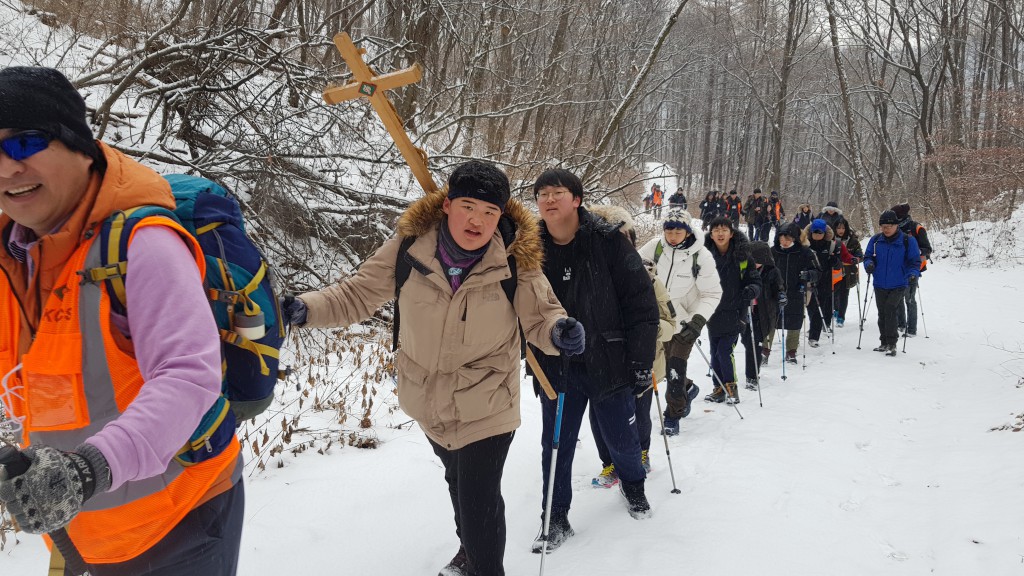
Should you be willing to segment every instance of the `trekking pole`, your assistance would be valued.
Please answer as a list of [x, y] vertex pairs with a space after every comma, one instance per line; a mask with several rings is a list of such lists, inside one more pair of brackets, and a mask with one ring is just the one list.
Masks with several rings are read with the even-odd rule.
[[830, 340], [832, 349], [832, 354], [835, 355], [834, 340], [834, 327], [829, 327], [827, 320], [824, 315], [820, 300], [817, 295], [817, 291], [813, 291], [813, 298], [817, 306], [819, 314], [822, 319], [822, 327], [826, 334], [830, 336]]
[[[61, 528], [47, 533], [65, 560], [69, 572], [75, 576], [92, 576], [89, 568], [68, 535], [66, 528]], [[0, 450], [0, 466], [5, 472], [5, 478], [12, 479], [25, 473], [31, 464], [30, 459], [12, 445], [4, 445]]]
[[[710, 369], [715, 381], [717, 381], [724, 393], [728, 394], [728, 390], [718, 375], [711, 367], [711, 362], [703, 350], [699, 338], [696, 342], [698, 350]], [[734, 402], [732, 405], [741, 419], [745, 419]]]
[[[856, 284], [857, 296], [857, 306], [859, 318], [860, 332], [863, 333], [863, 327], [864, 323], [862, 311], [860, 305], [860, 299], [859, 276]], [[857, 349], [860, 349], [860, 341], [859, 339]]]
[[[544, 515], [540, 569], [540, 576], [544, 575], [544, 566], [547, 549], [555, 477], [564, 402], [564, 392], [558, 392], [557, 399], [556, 413], [552, 444], [552, 453], [548, 478], [548, 485]], [[563, 351], [564, 388], [569, 389], [570, 359]], [[572, 330], [577, 323], [576, 319], [569, 317], [562, 331]]]
[[781, 377], [784, 382], [787, 378], [786, 374], [787, 354], [786, 338], [785, 321], [785, 312], [786, 302], [780, 303], [779, 327], [778, 332], [780, 336], [779, 343], [781, 347], [782, 365], [782, 375]]
[[[861, 349], [861, 343], [863, 335], [867, 311], [869, 303], [869, 299], [872, 293], [870, 287], [872, 278], [872, 274], [869, 273], [866, 289], [863, 312], [861, 313], [860, 324], [860, 336], [859, 334], [857, 349]], [[858, 300], [859, 298], [859, 284], [858, 282]]]
[[[755, 347], [755, 376], [757, 383], [759, 402], [760, 407], [763, 407], [763, 402], [759, 375], [760, 359], [760, 354], [757, 350], [759, 347], [759, 343], [754, 343], [751, 345]], [[752, 306], [748, 306], [748, 324], [751, 335], [751, 341], [754, 342], [755, 338], [752, 317]]]
[[921, 318], [924, 330], [925, 338], [929, 338], [925, 318], [925, 314], [923, 308], [923, 298], [919, 278], [918, 283], [917, 295], [921, 314]]
[[[809, 333], [805, 335], [804, 326], [809, 323], [809, 318], [802, 319], [800, 328], [801, 334], [801, 340], [803, 340], [802, 370], [806, 371], [806, 355], [807, 341], [809, 338]], [[801, 303], [806, 309], [806, 304], [805, 287], [801, 286]]]
[[[682, 493], [677, 487], [674, 475], [674, 471], [670, 453], [667, 434], [662, 434], [663, 440], [665, 445], [666, 455], [669, 467], [672, 484], [672, 488], [671, 493], [676, 494]], [[664, 416], [662, 412], [662, 406], [660, 400], [660, 396], [658, 388], [657, 378], [653, 376], [653, 393], [656, 400], [659, 418], [663, 431], [664, 429]], [[686, 392], [686, 384], [684, 381], [684, 395]]]

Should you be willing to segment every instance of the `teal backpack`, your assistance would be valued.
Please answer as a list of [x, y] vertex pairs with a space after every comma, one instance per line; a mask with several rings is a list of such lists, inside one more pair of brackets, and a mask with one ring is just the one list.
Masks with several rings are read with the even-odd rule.
[[106, 283], [112, 311], [126, 316], [124, 280], [128, 273], [127, 246], [133, 227], [145, 217], [162, 216], [179, 223], [198, 240], [207, 264], [204, 284], [222, 341], [222, 394], [203, 418], [190, 440], [177, 454], [176, 460], [187, 466], [207, 460], [222, 452], [234, 435], [236, 424], [262, 413], [271, 403], [276, 382], [287, 377], [287, 369], [279, 370], [279, 350], [285, 338], [285, 328], [273, 288], [274, 280], [271, 268], [256, 245], [247, 237], [239, 204], [233, 195], [214, 182], [198, 177], [178, 174], [166, 176], [177, 204], [174, 211], [155, 206], [143, 206], [115, 213], [104, 222], [100, 234], [102, 267], [86, 270], [89, 281]]

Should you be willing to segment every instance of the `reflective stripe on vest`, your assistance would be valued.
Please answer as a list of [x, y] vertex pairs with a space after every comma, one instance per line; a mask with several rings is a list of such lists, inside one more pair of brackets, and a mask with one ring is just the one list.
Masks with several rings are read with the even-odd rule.
[[[80, 245], [64, 267], [43, 309], [38, 330], [29, 350], [19, 358], [20, 310], [4, 275], [0, 275], [0, 291], [7, 302], [0, 306], [0, 313], [5, 315], [0, 326], [0, 370], [6, 373], [22, 362], [16, 385], [24, 386], [23, 400], [15, 399], [12, 408], [17, 416], [25, 416], [26, 441], [71, 451], [125, 411], [144, 385], [136, 359], [116, 345], [110, 320], [110, 301], [104, 284], [82, 283], [77, 272], [100, 265], [100, 243], [93, 240]], [[240, 450], [236, 440], [220, 456], [186, 469], [172, 459], [164, 473], [151, 478], [127, 482], [115, 490], [94, 496], [68, 526], [68, 534], [88, 563], [113, 563], [131, 560], [158, 542], [197, 504], [229, 465], [234, 465]], [[186, 241], [192, 237], [176, 224], [161, 218], [161, 223], [177, 231]], [[194, 239], [189, 244], [201, 267], [206, 263]]]

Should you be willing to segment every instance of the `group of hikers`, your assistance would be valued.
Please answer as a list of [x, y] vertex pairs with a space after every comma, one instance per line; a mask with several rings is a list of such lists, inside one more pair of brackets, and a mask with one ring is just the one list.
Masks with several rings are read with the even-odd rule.
[[[665, 202], [665, 194], [660, 184], [654, 183], [651, 187], [650, 191], [644, 195], [643, 200], [644, 208], [645, 212], [652, 214], [653, 218], [660, 219], [662, 216], [662, 209]], [[669, 209], [676, 208], [681, 208], [685, 210], [687, 207], [687, 201], [684, 190], [681, 186], [671, 195], [667, 199]]]
[[[907, 203], [881, 213], [882, 231], [861, 251], [858, 238], [835, 205], [802, 227], [796, 222], [779, 225], [773, 245], [759, 227], [749, 240], [737, 227], [741, 204], [730, 191], [721, 214], [702, 210], [703, 226], [697, 230], [684, 206], [671, 206], [661, 221], [661, 235], [639, 247], [631, 216], [619, 207], [585, 205], [584, 185], [574, 173], [557, 167], [540, 173], [532, 187], [534, 207], [512, 197], [509, 179], [495, 164], [471, 159], [453, 168], [445, 187], [414, 202], [401, 216], [396, 231], [354, 274], [320, 290], [283, 296], [263, 305], [257, 317], [302, 330], [344, 326], [365, 320], [395, 299], [397, 395], [402, 410], [417, 422], [444, 469], [460, 546], [440, 576], [503, 576], [506, 535], [501, 473], [520, 418], [521, 339], [526, 342], [534, 388], [542, 410], [540, 511], [541, 528], [531, 550], [549, 554], [574, 534], [570, 521], [574, 448], [586, 411], [602, 464], [595, 486], [618, 486], [633, 519], [651, 516], [644, 483], [650, 467], [651, 404], [657, 382], [667, 382], [662, 434], [676, 436], [700, 388], [685, 374], [695, 343], [713, 371], [715, 384], [706, 402], [740, 402], [732, 351], [740, 338], [747, 344], [747, 388], [757, 389], [759, 366], [768, 360], [776, 329], [785, 330], [785, 362], [794, 362], [805, 310], [811, 320], [806, 342], [815, 347], [824, 332], [845, 322], [850, 288], [857, 285], [859, 263], [875, 283], [882, 351], [894, 354], [899, 325], [916, 334], [914, 290], [930, 248], [923, 227], [910, 220]], [[194, 235], [216, 234], [208, 224], [193, 233], [165, 216], [144, 217], [122, 241], [128, 260], [100, 266], [102, 252], [112, 249], [111, 219], [140, 206], [176, 207], [168, 180], [92, 137], [82, 96], [58, 70], [13, 67], [0, 70], [0, 225], [5, 243], [1, 253], [0, 398], [25, 450], [0, 458], [0, 499], [23, 531], [53, 536], [55, 557], [72, 550], [94, 575], [234, 575], [237, 569], [244, 505], [241, 456], [233, 425], [196, 437], [214, 406], [222, 406], [222, 367], [231, 349], [259, 350], [260, 329], [223, 330], [209, 302], [246, 300], [231, 316], [252, 313], [248, 288], [213, 290], [203, 284], [208, 260]], [[765, 202], [755, 190], [753, 225], [783, 218], [776, 191]], [[697, 340], [707, 329], [707, 356]], [[173, 300], [176, 314], [163, 310]]]
[[785, 212], [777, 190], [772, 190], [767, 198], [764, 197], [760, 188], [755, 188], [745, 202], [741, 201], [735, 189], [730, 190], [727, 195], [714, 190], [708, 192], [699, 206], [702, 229], [706, 231], [712, 221], [719, 217], [725, 217], [731, 220], [738, 229], [741, 216], [746, 220], [748, 239], [752, 241], [767, 241], [771, 230], [777, 228], [785, 222]]

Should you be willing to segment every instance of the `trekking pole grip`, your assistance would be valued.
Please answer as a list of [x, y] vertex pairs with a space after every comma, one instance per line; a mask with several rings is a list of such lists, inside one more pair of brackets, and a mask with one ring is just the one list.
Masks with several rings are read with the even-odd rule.
[[[72, 574], [76, 576], [90, 576], [90, 572], [84, 560], [71, 540], [65, 528], [61, 528], [47, 534], [51, 539], [60, 552]], [[4, 469], [7, 479], [13, 479], [25, 473], [31, 465], [31, 460], [15, 447], [10, 445], [0, 446], [0, 466]]]

